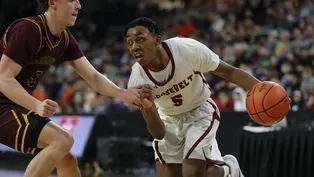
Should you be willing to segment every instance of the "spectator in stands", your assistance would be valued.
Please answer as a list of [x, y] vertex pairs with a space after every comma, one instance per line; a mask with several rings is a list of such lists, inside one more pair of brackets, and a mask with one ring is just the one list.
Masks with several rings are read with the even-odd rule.
[[314, 89], [314, 80], [313, 71], [311, 67], [309, 66], [305, 66], [302, 72], [302, 77], [301, 84], [300, 88], [301, 90], [304, 94], [304, 98], [306, 99], [308, 98], [308, 94], [310, 90], [310, 89]]
[[216, 94], [217, 99], [214, 99], [214, 100], [217, 105], [219, 109], [219, 110], [224, 111], [233, 111], [234, 109], [234, 101], [229, 95], [228, 89], [224, 88], [217, 92], [219, 93]]
[[291, 104], [291, 110], [293, 111], [297, 111], [304, 110], [305, 108], [303, 96], [301, 91], [299, 90], [295, 90], [293, 93], [291, 101], [292, 101]]
[[308, 110], [314, 110], [314, 89], [310, 89], [308, 94], [308, 98], [306, 102], [305, 108]]
[[243, 88], [238, 87], [236, 88], [232, 91], [232, 98], [234, 101], [234, 111], [239, 112], [245, 112], [246, 110], [246, 94], [245, 90], [241, 89]]

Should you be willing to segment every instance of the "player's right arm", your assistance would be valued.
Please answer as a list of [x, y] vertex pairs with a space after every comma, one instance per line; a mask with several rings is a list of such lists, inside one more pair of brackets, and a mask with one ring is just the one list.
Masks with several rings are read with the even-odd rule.
[[42, 102], [38, 100], [28, 93], [19, 83], [15, 78], [19, 73], [21, 71], [22, 67], [7, 56], [3, 54], [1, 58], [0, 65], [0, 91], [8, 98], [12, 101], [21, 106], [31, 111], [38, 113], [40, 116], [45, 117], [51, 117], [55, 112], [58, 105], [57, 103], [51, 100], [46, 100]]
[[38, 38], [39, 36], [39, 29], [35, 25], [30, 22], [22, 22], [15, 25], [10, 30], [7, 36], [6, 44], [1, 57], [0, 64], [0, 91], [8, 98], [12, 101], [21, 106], [29, 110], [37, 113], [41, 116], [48, 117], [52, 116], [55, 112], [57, 107], [57, 103], [50, 100], [46, 100], [42, 102], [38, 100], [28, 93], [15, 78], [20, 72], [22, 70], [22, 66], [26, 65], [28, 59], [30, 55], [38, 50], [39, 42]]
[[142, 103], [142, 107], [141, 112], [145, 120], [147, 128], [150, 134], [155, 138], [159, 140], [163, 139], [165, 135], [165, 126], [163, 122], [160, 118], [159, 114], [156, 108], [156, 106], [154, 102], [155, 96], [156, 96], [153, 88], [149, 85], [143, 85], [141, 90], [140, 97]]
[[128, 87], [133, 87], [137, 85], [142, 85], [142, 87], [140, 93], [140, 98], [142, 106], [141, 112], [144, 119], [145, 120], [147, 129], [151, 135], [155, 138], [160, 140], [164, 138], [165, 134], [165, 126], [163, 122], [160, 118], [159, 114], [156, 108], [156, 106], [154, 102], [155, 97], [155, 93], [153, 87], [147, 84], [143, 78], [141, 77], [139, 69], [135, 66], [138, 64], [134, 64], [136, 65], [132, 67], [132, 72], [130, 78], [129, 77]]

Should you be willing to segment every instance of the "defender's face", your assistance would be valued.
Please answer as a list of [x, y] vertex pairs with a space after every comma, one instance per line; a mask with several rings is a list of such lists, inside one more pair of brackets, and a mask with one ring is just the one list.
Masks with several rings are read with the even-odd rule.
[[150, 63], [152, 59], [156, 57], [156, 46], [158, 45], [159, 41], [158, 39], [159, 37], [153, 33], [150, 32], [146, 27], [142, 26], [136, 26], [132, 28], [129, 28], [127, 32], [126, 37], [127, 46], [131, 54], [136, 60], [140, 65], [145, 66]]
[[60, 20], [64, 21], [64, 24], [68, 26], [72, 26], [74, 25], [77, 18], [78, 12], [81, 8], [81, 5], [79, 0], [55, 0], [55, 9], [59, 20]]

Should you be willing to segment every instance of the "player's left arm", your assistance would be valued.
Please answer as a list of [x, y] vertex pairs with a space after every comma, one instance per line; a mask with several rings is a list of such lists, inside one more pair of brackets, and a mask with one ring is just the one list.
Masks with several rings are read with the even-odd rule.
[[246, 72], [238, 68], [232, 66], [221, 60], [220, 59], [218, 67], [214, 70], [212, 71], [214, 74], [219, 76], [241, 87], [245, 89], [249, 90], [256, 84], [260, 82], [258, 79]]
[[105, 96], [109, 96], [118, 98], [125, 102], [134, 108], [139, 109], [141, 108], [137, 105], [140, 105], [139, 93], [139, 89], [141, 86], [131, 88], [127, 89], [128, 90], [119, 87], [103, 75], [96, 70], [87, 59], [84, 55], [83, 57], [80, 58], [75, 60], [68, 61], [68, 63], [86, 82], [97, 92]]
[[139, 96], [140, 86], [127, 89], [127, 90], [119, 87], [111, 81], [106, 77], [97, 71], [91, 64], [84, 55], [79, 46], [75, 38], [71, 34], [67, 29], [67, 33], [69, 36], [69, 42], [68, 46], [63, 55], [67, 62], [86, 82], [97, 92], [105, 96], [109, 96], [118, 98], [134, 108], [140, 109], [140, 101]]

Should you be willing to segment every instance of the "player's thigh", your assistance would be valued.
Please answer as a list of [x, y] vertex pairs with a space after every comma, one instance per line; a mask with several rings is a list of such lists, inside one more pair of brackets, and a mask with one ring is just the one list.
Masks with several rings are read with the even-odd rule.
[[[209, 116], [196, 121], [195, 121], [191, 124], [187, 130], [186, 136], [186, 140], [184, 152], [184, 159], [195, 159], [206, 160], [206, 158], [210, 158], [213, 155], [217, 155], [212, 153], [212, 145], [215, 144], [215, 139], [217, 130], [219, 125], [219, 121], [215, 118], [213, 116]], [[222, 159], [219, 156], [217, 160], [218, 160]], [[216, 160], [214, 157], [213, 160]], [[216, 154], [219, 155], [221, 154]]]
[[180, 133], [178, 125], [174, 123], [169, 122], [165, 122], [166, 132], [165, 137], [161, 140], [157, 140], [156, 138], [153, 142], [153, 146], [155, 154], [155, 160], [159, 159], [159, 162], [167, 164], [182, 164], [183, 155], [184, 149], [184, 145], [185, 143], [183, 135]]
[[45, 125], [41, 131], [38, 138], [37, 147], [42, 148], [44, 148], [49, 145], [55, 143], [55, 144], [59, 144], [61, 146], [65, 146], [65, 148], [67, 148], [71, 149], [72, 146], [74, 142], [73, 136], [66, 130], [61, 127], [55, 123], [51, 121]]
[[163, 164], [159, 162], [156, 162], [157, 177], [183, 177], [182, 172], [182, 164]]
[[186, 177], [206, 177], [207, 171], [207, 162], [205, 160], [193, 159], [184, 159], [182, 168], [183, 172], [183, 176]]

